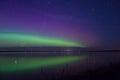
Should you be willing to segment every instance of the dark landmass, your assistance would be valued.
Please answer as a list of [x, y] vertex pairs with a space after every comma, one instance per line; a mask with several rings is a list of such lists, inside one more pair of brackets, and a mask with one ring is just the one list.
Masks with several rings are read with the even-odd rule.
[[0, 52], [120, 52], [120, 50], [103, 50], [99, 51], [101, 50], [95, 51], [94, 50], [90, 51], [78, 50], [68, 51], [70, 50], [64, 50], [66, 51], [62, 50], [64, 51], [60, 50], [0, 50]]
[[120, 52], [120, 50], [92, 50], [90, 51], [81, 51], [84, 52]]
[[120, 52], [120, 50], [118, 49], [93, 49], [95, 48], [91, 49], [87, 48], [73, 47], [0, 47], [0, 52]]
[[116, 49], [91, 49], [76, 47], [1, 47], [0, 50], [0, 52], [120, 52], [120, 50]]

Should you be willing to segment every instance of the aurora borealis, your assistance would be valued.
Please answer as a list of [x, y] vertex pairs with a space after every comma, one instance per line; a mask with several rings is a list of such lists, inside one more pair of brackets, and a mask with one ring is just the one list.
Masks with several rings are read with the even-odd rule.
[[[0, 36], [4, 37], [3, 36], [2, 34], [10, 34], [10, 39], [11, 41], [11, 42], [5, 40], [5, 42], [3, 41], [0, 42], [0, 44], [7, 43], [11, 43], [11, 46], [13, 45], [17, 46], [16, 43], [18, 43], [19, 42], [13, 41], [17, 38], [12, 38], [15, 37], [11, 35], [11, 34], [18, 35], [20, 39], [21, 34], [22, 35], [28, 35], [27, 38], [29, 37], [29, 39], [24, 39], [26, 38], [21, 37], [26, 43], [26, 41], [28, 42], [26, 46], [30, 46], [31, 45], [36, 46], [40, 45], [38, 46], [68, 46], [73, 47], [77, 46], [82, 47], [85, 45], [83, 44], [88, 45], [85, 47], [97, 45], [100, 42], [96, 40], [100, 39], [98, 38], [97, 38], [93, 30], [92, 30], [88, 28], [87, 30], [87, 25], [82, 25], [84, 24], [78, 25], [83, 22], [79, 21], [76, 20], [78, 20], [75, 16], [63, 14], [58, 13], [60, 12], [54, 13], [54, 12], [56, 9], [51, 6], [46, 6], [49, 5], [46, 0], [39, 0], [41, 1], [35, 0], [31, 0], [26, 3], [24, 0], [14, 0], [10, 1], [5, 1], [5, 4], [0, 6], [3, 6], [3, 9], [0, 9], [1, 10], [0, 17]], [[34, 42], [34, 44], [31, 43], [31, 39], [29, 35], [36, 36], [41, 38], [40, 42], [43, 39], [42, 37], [48, 37], [46, 38], [50, 41], [45, 40], [45, 39], [43, 40], [46, 41], [46, 45], [44, 41], [42, 45], [35, 43], [40, 43], [38, 42]], [[10, 45], [5, 44], [1, 46], [6, 46], [10, 47]], [[49, 8], [50, 8], [50, 10], [49, 12], [45, 11]], [[52, 40], [50, 39], [54, 38], [54, 40]], [[61, 44], [61, 40], [63, 40], [62, 42]], [[21, 44], [18, 44], [18, 45], [19, 46]], [[40, 10], [38, 9], [39, 7], [40, 9]], [[60, 42], [58, 41], [59, 39], [60, 41]], [[35, 4], [38, 3], [40, 4]], [[13, 40], [12, 40], [11, 39], [15, 39]], [[56, 40], [57, 38], [57, 42]], [[17, 40], [19, 41], [21, 40]], [[54, 41], [54, 44], [53, 42]], [[29, 43], [31, 44], [28, 44]]]
[[36, 36], [27, 35], [23, 34], [0, 34], [0, 46], [3, 47], [7, 47], [5, 46], [9, 47], [7, 46], [12, 47], [29, 47], [38, 46], [36, 47], [40, 46], [38, 47], [43, 46], [59, 46], [66, 47], [64, 46], [79, 47], [84, 47], [86, 46], [81, 43], [71, 42], [70, 41], [57, 39], [44, 37]]
[[[120, 10], [119, 0], [0, 0], [0, 55], [0, 71], [6, 72], [13, 71], [19, 71], [23, 70], [41, 68], [41, 67], [59, 65], [66, 63], [70, 63], [76, 61], [80, 59], [81, 61], [87, 57], [81, 56], [82, 52], [82, 50], [86, 50], [86, 51], [90, 50], [94, 51], [95, 50], [105, 50], [107, 49], [112, 50], [116, 49], [114, 50], [120, 49]], [[98, 57], [95, 56], [95, 58], [91, 59], [91, 62], [98, 61], [103, 61], [103, 63], [111, 61], [114, 60], [119, 61], [119, 59], [115, 57], [112, 57], [116, 54], [115, 53], [111, 55], [109, 54], [101, 54], [101, 58], [98, 53], [94, 53], [98, 55]], [[55, 56], [52, 55], [52, 52], [44, 52], [40, 55], [35, 58], [33, 58], [33, 54], [38, 56], [40, 50], [53, 50], [53, 52]], [[85, 55], [91, 55], [93, 56], [92, 52], [90, 53], [85, 53]], [[32, 50], [36, 50], [39, 52], [33, 53], [32, 54]], [[25, 57], [23, 56], [27, 56], [27, 57], [23, 59], [19, 58], [20, 56]], [[60, 53], [54, 52], [60, 50], [64, 52], [58, 52]], [[23, 53], [19, 52], [19, 54], [18, 55], [17, 51], [23, 51]], [[18, 56], [14, 58], [9, 57], [10, 56]], [[30, 53], [31, 58], [27, 58]], [[41, 56], [45, 55], [43, 56], [50, 56], [45, 58]], [[70, 55], [80, 55], [78, 56], [68, 56]], [[60, 55], [68, 55], [66, 56], [58, 56]], [[31, 50], [27, 53], [26, 55], [27, 50]], [[14, 51], [14, 54], [11, 52], [10, 51]], [[65, 50], [68, 53], [64, 53]], [[98, 64], [102, 64], [102, 63], [98, 63]], [[8, 53], [4, 52], [7, 51]], [[22, 49], [17, 49], [20, 48]], [[80, 52], [75, 52], [78, 51]]]
[[0, 72], [8, 72], [21, 71], [33, 69], [39, 68], [43, 67], [42, 68], [46, 67], [55, 66], [56, 64], [56, 66], [60, 65], [64, 64], [62, 65], [69, 63], [73, 64], [71, 63], [74, 62], [78, 60], [83, 60], [87, 58], [86, 56], [64, 56], [62, 57], [47, 57], [41, 58], [43, 57], [39, 58], [41, 57], [35, 58], [31, 57], [33, 58], [16, 58], [18, 59], [14, 58], [0, 58]]
[[89, 47], [96, 47], [94, 48], [103, 47], [113, 47], [118, 48], [120, 39], [118, 36], [120, 33], [119, 29], [120, 21], [118, 2], [115, 0], [105, 1], [107, 0], [94, 1], [96, 0], [91, 1], [87, 0], [73, 0], [24, 0], [1, 0], [0, 3], [0, 34], [12, 34], [29, 35], [41, 37], [55, 38], [56, 39], [63, 40], [70, 41], [80, 43], [80, 47], [82, 43], [86, 44], [88, 48]]

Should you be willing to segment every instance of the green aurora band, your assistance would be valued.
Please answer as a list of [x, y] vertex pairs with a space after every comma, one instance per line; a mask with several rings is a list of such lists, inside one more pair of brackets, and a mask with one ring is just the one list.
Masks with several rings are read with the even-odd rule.
[[67, 63], [75, 62], [75, 61], [79, 60], [83, 60], [87, 58], [87, 56], [62, 56], [60, 57], [47, 57], [35, 58], [31, 57], [33, 58], [28, 57], [30, 58], [11, 58], [3, 57], [5, 58], [0, 58], [0, 72], [10, 72], [21, 71], [33, 69], [42, 68], [53, 66], [64, 65]]
[[11, 34], [0, 34], [0, 47], [30, 47], [35, 46], [33, 47], [42, 46], [48, 46], [63, 47], [84, 47], [86, 46], [81, 43], [73, 42], [72, 41], [56, 39], [47, 37], [35, 36], [31, 35], [17, 34], [13, 34], [9, 33]]

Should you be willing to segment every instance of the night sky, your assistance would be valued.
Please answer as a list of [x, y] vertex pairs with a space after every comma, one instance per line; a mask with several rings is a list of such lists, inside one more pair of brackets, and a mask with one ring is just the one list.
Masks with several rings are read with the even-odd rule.
[[[51, 37], [59, 39], [63, 39], [78, 43], [83, 43], [87, 44], [88, 47], [104, 48], [105, 47], [109, 48], [120, 49], [120, 1], [118, 0], [0, 0], [0, 34], [14, 34], [27, 35], [38, 36]], [[3, 43], [2, 40], [0, 43]]]

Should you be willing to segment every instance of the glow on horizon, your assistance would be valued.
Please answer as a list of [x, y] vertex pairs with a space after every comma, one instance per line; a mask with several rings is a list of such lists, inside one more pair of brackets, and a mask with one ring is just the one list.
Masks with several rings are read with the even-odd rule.
[[43, 46], [47, 46], [62, 47], [86, 47], [86, 46], [82, 44], [84, 43], [79, 43], [66, 40], [54, 38], [45, 37], [39, 36], [30, 35], [20, 34], [10, 34], [12, 33], [8, 34], [9, 33], [5, 34], [0, 34], [0, 47], [36, 47], [34, 46], [38, 47]]
[[66, 63], [70, 63], [70, 64], [78, 60], [82, 60], [81, 61], [87, 58], [87, 56], [64, 56], [60, 57], [45, 57], [41, 58], [43, 57], [39, 58], [40, 57], [36, 58], [31, 57], [33, 58], [10, 58], [4, 57], [0, 58], [0, 72], [10, 72], [21, 71], [35, 69], [43, 68], [47, 67], [45, 68], [52, 66], [65, 65]]

